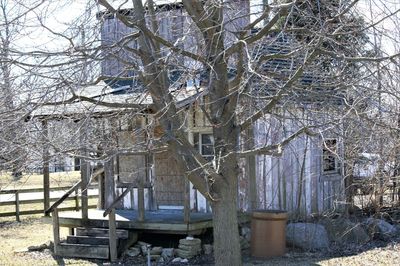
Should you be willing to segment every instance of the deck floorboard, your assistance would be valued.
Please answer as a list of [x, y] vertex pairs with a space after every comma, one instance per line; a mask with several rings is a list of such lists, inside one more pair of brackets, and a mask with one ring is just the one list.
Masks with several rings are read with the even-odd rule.
[[[190, 213], [190, 222], [185, 224], [183, 211], [179, 210], [168, 210], [146, 211], [145, 214], [145, 220], [141, 222], [137, 220], [138, 216], [138, 212], [134, 210], [116, 210], [116, 221], [118, 229], [127, 229], [143, 231], [149, 231], [161, 233], [168, 233], [183, 234], [188, 233], [199, 234], [208, 228], [212, 228], [212, 213]], [[59, 216], [60, 222], [60, 226], [69, 227], [77, 227], [82, 226], [99, 227], [108, 228], [108, 216], [103, 217], [103, 210], [93, 210], [89, 210], [88, 216], [89, 220], [83, 220], [80, 212], [60, 212]]]

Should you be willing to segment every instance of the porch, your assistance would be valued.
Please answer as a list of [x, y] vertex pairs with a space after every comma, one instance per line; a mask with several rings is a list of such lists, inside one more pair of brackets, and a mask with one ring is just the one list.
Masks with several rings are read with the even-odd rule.
[[[54, 248], [55, 254], [64, 257], [96, 258], [97, 259], [110, 259], [114, 261], [126, 250], [137, 241], [141, 233], [171, 234], [192, 235], [200, 235], [213, 226], [211, 213], [204, 213], [196, 212], [186, 216], [190, 220], [185, 220], [185, 215], [183, 211], [177, 210], [168, 210], [144, 211], [145, 220], [140, 220], [141, 215], [138, 211], [132, 210], [121, 210], [111, 209], [108, 215], [104, 216], [105, 210], [87, 210], [87, 216], [83, 216], [81, 212], [77, 211], [71, 212], [59, 212], [56, 207], [52, 213], [51, 219], [53, 224], [54, 244]], [[60, 227], [69, 227], [69, 234], [65, 240], [60, 239]], [[239, 224], [249, 222], [249, 215], [242, 213], [238, 213]]]
[[[180, 210], [165, 210], [145, 211], [145, 219], [140, 222], [138, 210], [115, 210], [115, 220], [117, 229], [134, 230], [135, 232], [158, 233], [173, 234], [196, 235], [203, 233], [207, 229], [212, 227], [212, 213], [202, 213], [198, 212], [190, 213], [189, 221], [185, 222], [184, 219], [184, 213]], [[61, 212], [58, 214], [59, 218], [59, 227], [77, 228], [80, 227], [105, 228], [109, 228], [109, 215], [103, 216], [105, 210], [92, 209], [88, 209], [88, 219], [83, 219], [81, 212], [72, 211], [68, 212]], [[240, 215], [242, 221], [244, 221], [246, 215]]]

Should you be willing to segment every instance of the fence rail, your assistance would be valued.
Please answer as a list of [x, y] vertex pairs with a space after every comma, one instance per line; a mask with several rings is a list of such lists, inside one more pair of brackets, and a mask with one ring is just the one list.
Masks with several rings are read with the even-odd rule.
[[[0, 206], [14, 206], [16, 211], [10, 212], [0, 212], [0, 217], [7, 217], [14, 216], [16, 217], [16, 221], [20, 221], [20, 216], [23, 215], [40, 214], [44, 214], [44, 206], [40, 209], [20, 210], [20, 205], [24, 205], [35, 204], [44, 202], [44, 198], [21, 199], [21, 194], [45, 192], [43, 188], [29, 188], [27, 189], [14, 189], [0, 190], [0, 195], [9, 195], [14, 198], [11, 200], [0, 200]], [[57, 208], [62, 211], [67, 211], [74, 210], [78, 211], [80, 209], [79, 200], [79, 195], [82, 189], [77, 188], [74, 193], [65, 199], [65, 201], [75, 201], [75, 206]], [[50, 188], [50, 192], [63, 191], [67, 191], [71, 187], [54, 187]], [[98, 192], [97, 194], [88, 195], [88, 199], [98, 198]], [[51, 197], [49, 201], [57, 201], [60, 197]], [[86, 189], [96, 189], [98, 186], [92, 185]], [[89, 205], [88, 208], [95, 208], [97, 205]]]

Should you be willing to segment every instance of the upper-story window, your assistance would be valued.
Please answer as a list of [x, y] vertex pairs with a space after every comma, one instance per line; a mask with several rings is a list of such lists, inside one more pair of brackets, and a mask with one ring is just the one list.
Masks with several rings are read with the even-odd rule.
[[194, 142], [194, 146], [207, 161], [212, 161], [214, 158], [214, 139], [212, 134], [194, 133], [193, 138]]
[[322, 164], [323, 172], [326, 173], [335, 173], [339, 171], [339, 164], [337, 154], [338, 148], [338, 144], [337, 139], [325, 139], [323, 143], [323, 149], [322, 151], [323, 155]]

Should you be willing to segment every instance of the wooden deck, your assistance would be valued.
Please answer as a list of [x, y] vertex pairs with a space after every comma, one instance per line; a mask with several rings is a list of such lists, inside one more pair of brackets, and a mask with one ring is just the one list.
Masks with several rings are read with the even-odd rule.
[[[212, 213], [190, 213], [190, 222], [185, 224], [183, 217], [183, 212], [178, 210], [169, 210], [147, 211], [145, 213], [145, 222], [140, 222], [137, 220], [138, 216], [138, 212], [134, 210], [116, 210], [116, 225], [118, 229], [128, 229], [138, 231], [153, 233], [180, 234], [191, 234], [195, 235], [203, 233], [207, 229], [212, 227]], [[90, 209], [88, 213], [89, 220], [83, 220], [80, 212], [59, 212], [59, 222], [60, 226], [73, 228], [80, 227], [91, 227], [108, 228], [108, 216], [103, 217], [103, 210], [94, 210]], [[245, 214], [238, 214], [240, 224], [249, 221], [249, 216]]]

